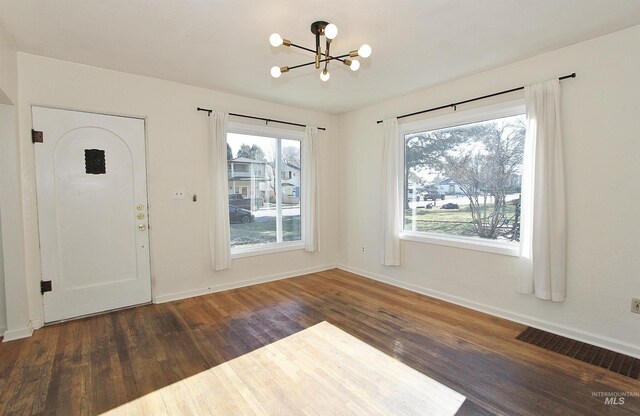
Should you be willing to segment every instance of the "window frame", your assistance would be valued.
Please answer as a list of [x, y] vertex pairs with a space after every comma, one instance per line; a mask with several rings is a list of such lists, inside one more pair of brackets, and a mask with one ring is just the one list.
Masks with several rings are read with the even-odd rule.
[[[276, 253], [297, 250], [303, 250], [305, 245], [305, 239], [304, 226], [305, 222], [303, 206], [306, 202], [305, 199], [304, 184], [301, 183], [300, 214], [301, 240], [297, 241], [285, 241], [247, 246], [235, 247], [231, 246], [231, 258], [235, 259]], [[248, 123], [243, 123], [229, 120], [225, 134], [241, 134], [262, 137], [269, 139], [298, 141], [300, 144], [301, 165], [305, 145], [305, 138], [304, 133], [297, 130], [292, 130]], [[275, 178], [280, 178], [280, 173], [278, 172]], [[276, 148], [281, 149], [280, 144]], [[305, 167], [301, 166], [301, 172]], [[227, 136], [224, 141], [228, 141]]]
[[[401, 240], [445, 246], [512, 256], [519, 256], [522, 242], [511, 242], [491, 240], [484, 240], [479, 237], [471, 237], [455, 236], [422, 231], [408, 231], [404, 230], [405, 213], [403, 208], [405, 199], [408, 195], [405, 187], [405, 135], [453, 127], [512, 116], [526, 114], [524, 98], [495, 103], [452, 113], [432, 117], [400, 125], [398, 141], [399, 150], [398, 177], [398, 185], [401, 189], [400, 196], [401, 212], [399, 229], [401, 230], [399, 236]], [[530, 189], [522, 189], [522, 193], [533, 191]]]

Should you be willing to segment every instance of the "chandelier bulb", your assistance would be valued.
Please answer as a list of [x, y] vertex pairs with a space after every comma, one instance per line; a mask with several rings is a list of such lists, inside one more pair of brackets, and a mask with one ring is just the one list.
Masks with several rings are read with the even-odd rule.
[[282, 36], [277, 33], [272, 33], [274, 34], [271, 34], [269, 39], [270, 43], [273, 47], [277, 47], [283, 44], [283, 40]]
[[367, 58], [371, 55], [372, 51], [371, 47], [367, 44], [363, 44], [358, 50], [358, 56], [360, 56], [363, 58]]
[[324, 28], [324, 33], [326, 38], [331, 40], [335, 38], [338, 34], [338, 30], [337, 26], [331, 23]]
[[351, 70], [355, 72], [356, 71], [360, 68], [360, 62], [357, 60], [352, 60], [350, 65], [349, 66]]
[[329, 72], [325, 69], [320, 74], [320, 79], [325, 82], [329, 80], [330, 76]]
[[271, 69], [271, 76], [274, 78], [278, 78], [280, 77], [282, 72], [281, 71], [280, 67], [276, 66], [273, 66]]

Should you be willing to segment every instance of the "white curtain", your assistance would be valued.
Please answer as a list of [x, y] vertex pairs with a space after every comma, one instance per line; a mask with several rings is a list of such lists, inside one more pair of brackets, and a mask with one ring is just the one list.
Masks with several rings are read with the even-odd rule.
[[400, 265], [400, 238], [399, 238], [402, 210], [401, 195], [398, 175], [400, 163], [399, 136], [398, 122], [395, 117], [394, 119], [383, 120], [384, 134], [384, 170], [383, 174], [384, 194], [384, 255], [383, 264], [389, 266], [396, 266]]
[[210, 196], [209, 219], [209, 236], [212, 266], [214, 270], [218, 271], [231, 268], [230, 236], [228, 196], [227, 151], [226, 152], [227, 113], [215, 112], [210, 113], [209, 122], [209, 190]]
[[314, 252], [318, 250], [318, 206], [319, 206], [317, 181], [318, 175], [316, 142], [317, 142], [318, 131], [317, 127], [307, 126], [305, 130], [305, 141], [303, 149], [302, 174], [303, 178], [302, 185], [303, 202], [305, 251], [310, 252]]
[[525, 87], [525, 96], [527, 125], [525, 157], [523, 168], [522, 189], [534, 191], [522, 195], [521, 245], [519, 286], [518, 290], [522, 293], [534, 294], [541, 299], [560, 302], [566, 298], [566, 225], [564, 172], [560, 112], [561, 94], [559, 80], [555, 79]]

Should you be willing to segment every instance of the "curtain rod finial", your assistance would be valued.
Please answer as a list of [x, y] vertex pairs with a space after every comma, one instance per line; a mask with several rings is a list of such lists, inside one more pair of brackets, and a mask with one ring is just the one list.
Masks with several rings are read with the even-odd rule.
[[207, 112], [208, 117], [210, 116], [213, 111], [214, 110], [202, 108], [201, 107], [197, 107], [197, 111], [202, 111]]

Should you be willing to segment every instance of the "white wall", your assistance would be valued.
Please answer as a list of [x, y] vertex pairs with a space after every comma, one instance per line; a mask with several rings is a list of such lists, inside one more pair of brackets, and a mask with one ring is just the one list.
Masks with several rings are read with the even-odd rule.
[[[336, 117], [165, 81], [20, 53], [18, 57], [20, 89], [20, 129], [21, 133], [27, 257], [27, 279], [31, 304], [31, 316], [37, 327], [42, 319], [41, 296], [39, 292], [40, 268], [36, 212], [33, 145], [28, 142], [31, 125], [30, 106], [35, 105], [102, 113], [144, 117], [147, 121], [148, 168], [150, 237], [154, 300], [163, 301], [238, 286], [276, 277], [291, 276], [335, 266], [338, 246], [337, 187], [337, 174], [331, 166], [338, 136]], [[320, 252], [309, 254], [300, 250], [233, 260], [233, 269], [217, 273], [212, 271], [209, 256], [207, 222], [206, 184], [208, 171], [207, 138], [208, 121], [206, 113], [195, 111], [198, 106], [223, 111], [241, 113], [322, 126], [328, 130], [320, 135], [319, 144], [321, 209], [320, 225]], [[172, 200], [171, 193], [174, 188], [185, 188], [189, 195], [195, 193], [200, 197], [195, 204], [190, 199]]]
[[3, 334], [7, 327], [6, 324], [6, 309], [5, 300], [4, 277], [4, 264], [2, 246], [2, 240], [1, 217], [1, 211], [0, 213], [0, 334], [4, 335]]
[[[17, 55], [12, 41], [0, 26], [0, 214], [0, 238], [2, 242], [2, 271], [0, 275], [6, 296], [0, 292], [0, 334], [4, 332], [4, 341], [30, 335], [31, 331], [29, 323], [24, 261], [24, 237], [23, 233], [20, 176], [20, 166], [18, 154], [18, 135], [16, 106], [18, 102], [18, 82]], [[1, 328], [7, 328], [6, 332]]]
[[[630, 297], [640, 297], [640, 250], [638, 202], [640, 198], [640, 126], [638, 122], [640, 82], [640, 25], [632, 28], [544, 54], [340, 116], [341, 151], [341, 235], [340, 264], [346, 269], [489, 312], [635, 355], [640, 357], [640, 315], [630, 313]], [[384, 195], [380, 195], [382, 163], [382, 128], [376, 120], [450, 103], [572, 73], [577, 72], [577, 78], [562, 82], [568, 221], [568, 297], [564, 303], [552, 303], [516, 293], [516, 258], [506, 256], [402, 240], [402, 266], [386, 268], [380, 264], [383, 243], [381, 229]]]
[[17, 61], [17, 54], [12, 40], [4, 30], [2, 26], [0, 26], [0, 92], [0, 103], [7, 104], [15, 103], [18, 97]]

